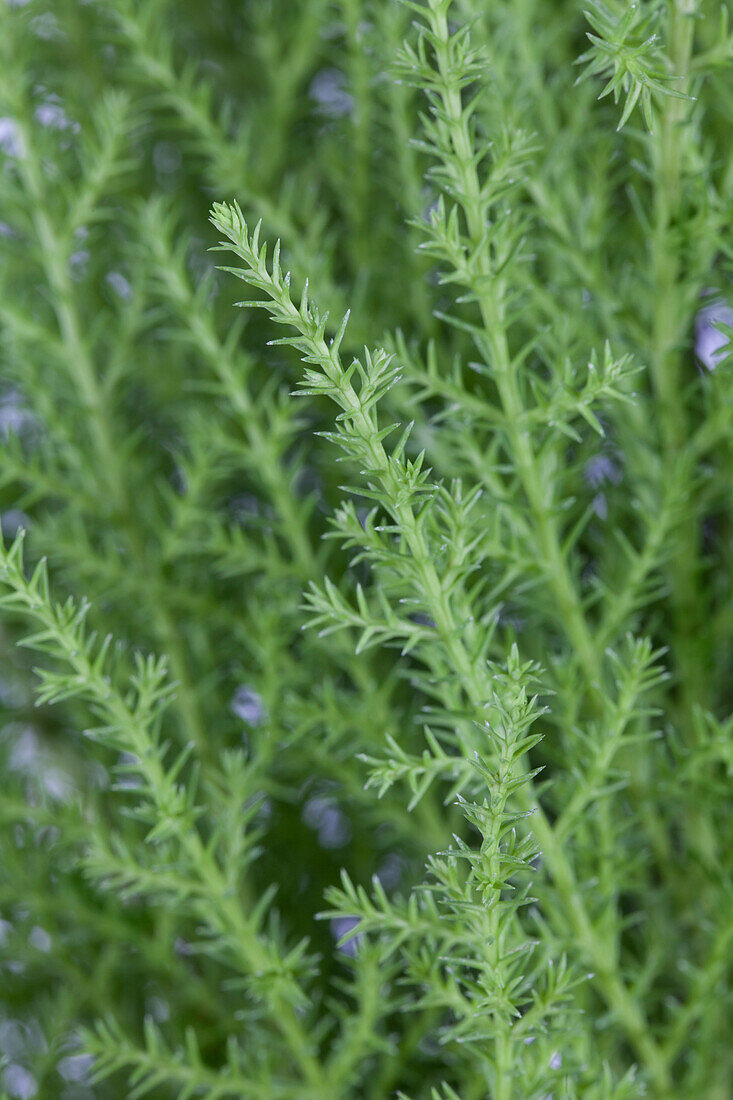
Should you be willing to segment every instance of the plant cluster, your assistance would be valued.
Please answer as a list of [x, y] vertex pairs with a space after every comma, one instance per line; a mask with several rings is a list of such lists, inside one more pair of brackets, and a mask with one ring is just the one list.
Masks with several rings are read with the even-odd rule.
[[0, 1097], [100, 1100], [117, 1096], [256, 1100], [728, 1100], [733, 1091], [732, 565], [731, 154], [733, 36], [722, 0], [496, 0], [244, 0], [90, 0], [10, 0], [0, 5], [0, 714]]

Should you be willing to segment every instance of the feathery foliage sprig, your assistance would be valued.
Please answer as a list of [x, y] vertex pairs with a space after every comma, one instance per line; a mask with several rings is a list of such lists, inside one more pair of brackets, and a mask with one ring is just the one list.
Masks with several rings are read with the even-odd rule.
[[[0, 1095], [292, 1100], [728, 1099], [733, 1089], [731, 1042], [733, 683], [730, 212], [733, 37], [722, 0], [479, 3], [475, 0], [255, 0], [26, 3], [0, 4], [0, 709]], [[232, 276], [249, 287], [235, 314]], [[235, 256], [217, 270], [214, 251]]]

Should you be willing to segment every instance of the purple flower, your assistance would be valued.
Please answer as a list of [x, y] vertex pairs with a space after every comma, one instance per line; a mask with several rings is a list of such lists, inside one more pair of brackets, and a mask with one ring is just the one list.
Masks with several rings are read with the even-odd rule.
[[230, 709], [235, 715], [248, 725], [252, 727], [258, 726], [263, 720], [265, 716], [264, 704], [260, 695], [247, 685], [240, 685], [231, 700]]
[[733, 328], [733, 309], [722, 299], [717, 299], [697, 313], [695, 328], [695, 354], [702, 365], [709, 371], [714, 371], [718, 364], [728, 357], [730, 338], [716, 326], [720, 324]]

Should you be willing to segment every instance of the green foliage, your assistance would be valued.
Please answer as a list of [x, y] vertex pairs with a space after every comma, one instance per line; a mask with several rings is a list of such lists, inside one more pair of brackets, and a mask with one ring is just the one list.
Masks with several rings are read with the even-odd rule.
[[[600, 0], [592, 0], [586, 17], [594, 33], [587, 33], [592, 48], [577, 60], [587, 65], [582, 78], [594, 76], [610, 76], [599, 97], [613, 93], [615, 103], [619, 102], [622, 92], [626, 96], [619, 129], [627, 122], [639, 100], [648, 129], [653, 127], [652, 104], [652, 91], [661, 95], [684, 96], [669, 84], [676, 74], [667, 72], [663, 65], [666, 59], [659, 42], [659, 26], [664, 18], [665, 2], [617, 4], [613, 8]], [[690, 9], [687, 13], [692, 18], [695, 9]], [[684, 12], [684, 4], [679, 9]]]
[[[210, 6], [166, 0], [31, 0], [0, 4], [0, 648], [0, 1091], [4, 1098], [153, 1097], [261, 1100], [673, 1100], [727, 1100], [733, 1092], [731, 965], [733, 926], [732, 510], [731, 211], [732, 38], [721, 0], [598, 2], [435, 0], [215, 0]], [[248, 286], [241, 312], [232, 310], [236, 277]]]

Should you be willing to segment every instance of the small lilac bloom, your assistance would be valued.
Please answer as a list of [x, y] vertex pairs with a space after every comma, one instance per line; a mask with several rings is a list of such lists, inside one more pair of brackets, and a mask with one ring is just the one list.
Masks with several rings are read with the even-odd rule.
[[78, 123], [69, 118], [64, 109], [59, 103], [53, 102], [46, 102], [38, 107], [35, 112], [35, 118], [42, 126], [59, 130], [65, 130], [70, 129], [77, 133], [80, 128]]
[[106, 277], [106, 281], [119, 296], [124, 300], [129, 300], [132, 295], [132, 288], [128, 280], [120, 272], [112, 271]]
[[319, 842], [322, 847], [329, 849], [334, 849], [342, 847], [347, 844], [351, 837], [351, 827], [349, 821], [340, 809], [330, 799], [317, 795], [306, 803], [303, 813], [303, 820], [308, 826], [317, 830]]
[[83, 1054], [70, 1055], [60, 1060], [57, 1066], [57, 1070], [63, 1079], [69, 1082], [86, 1083], [89, 1079], [90, 1074], [94, 1059], [93, 1055]]
[[29, 1070], [17, 1063], [10, 1063], [5, 1069], [3, 1075], [3, 1084], [8, 1095], [19, 1100], [30, 1100], [38, 1091], [38, 1083], [35, 1077]]
[[48, 932], [40, 926], [34, 926], [29, 935], [29, 943], [37, 950], [46, 954], [51, 950], [52, 940]]
[[695, 328], [695, 354], [702, 365], [709, 371], [715, 370], [719, 363], [727, 358], [728, 354], [729, 337], [716, 326], [722, 324], [733, 328], [733, 309], [723, 299], [718, 299], [698, 312], [696, 319]]
[[316, 74], [309, 88], [309, 95], [318, 104], [319, 112], [332, 118], [347, 115], [353, 110], [353, 98], [345, 89], [345, 82], [343, 74], [335, 69], [325, 69]]
[[[352, 917], [335, 918], [331, 923], [331, 930], [333, 935], [337, 942], [354, 930], [358, 927], [359, 919]], [[339, 945], [338, 950], [344, 954], [352, 957], [356, 956], [362, 937], [358, 934], [354, 934], [346, 939]]]
[[265, 709], [261, 696], [247, 685], [239, 685], [230, 703], [230, 709], [240, 719], [251, 727], [255, 727], [261, 724], [265, 716]]
[[614, 484], [618, 484], [622, 475], [616, 464], [608, 454], [601, 452], [590, 458], [585, 467], [585, 478], [592, 488], [597, 489], [606, 481], [610, 481]]
[[22, 156], [22, 149], [20, 136], [17, 124], [13, 118], [3, 116], [0, 120], [0, 149], [6, 156], [18, 158]]

